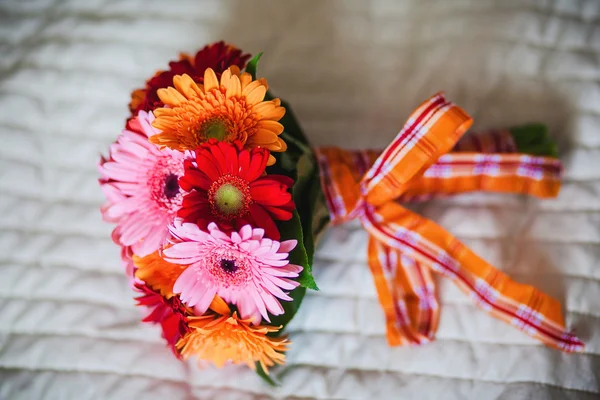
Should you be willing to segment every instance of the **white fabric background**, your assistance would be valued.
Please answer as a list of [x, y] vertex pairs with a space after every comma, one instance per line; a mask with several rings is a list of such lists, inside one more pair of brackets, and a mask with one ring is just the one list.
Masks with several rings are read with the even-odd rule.
[[[0, 399], [146, 399], [162, 398], [243, 399], [257, 398], [414, 399], [593, 399], [600, 393], [600, 73], [600, 1], [537, 1], [473, 0], [439, 1], [354, 0], [222, 1], [1, 0], [0, 11]], [[96, 182], [95, 162], [122, 129], [130, 92], [181, 51], [191, 52], [221, 37], [252, 53], [265, 52], [258, 72], [268, 78], [273, 91], [291, 103], [313, 143], [347, 146], [385, 146], [401, 127], [410, 110], [439, 89], [474, 116], [476, 128], [499, 127], [532, 121], [546, 122], [562, 147], [566, 170], [564, 188], [558, 200], [542, 201], [511, 196], [472, 195], [423, 205], [420, 210], [456, 234], [482, 256], [522, 282], [532, 283], [562, 300], [568, 322], [588, 345], [583, 354], [568, 355], [549, 349], [475, 308], [458, 289], [444, 281], [439, 285], [443, 308], [437, 342], [420, 348], [387, 348], [383, 320], [366, 262], [366, 234], [355, 224], [331, 230], [319, 249], [314, 267], [321, 292], [310, 294], [290, 329], [294, 341], [282, 387], [270, 389], [246, 369], [204, 370], [177, 362], [163, 345], [156, 328], [141, 325], [120, 265], [117, 248], [110, 241], [111, 226], [101, 223], [98, 208], [103, 199]]]

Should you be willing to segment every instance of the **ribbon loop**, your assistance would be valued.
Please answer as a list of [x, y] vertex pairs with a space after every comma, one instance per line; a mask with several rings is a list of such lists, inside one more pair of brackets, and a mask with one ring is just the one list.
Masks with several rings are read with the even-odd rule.
[[362, 193], [370, 204], [376, 205], [383, 204], [396, 198], [405, 191], [404, 186], [412, 179], [421, 174], [443, 154], [449, 151], [472, 124], [472, 120], [462, 109], [446, 100], [441, 92], [423, 103], [409, 118], [403, 128], [392, 142], [377, 159], [372, 167], [367, 173], [361, 183]]
[[[439, 308], [431, 272], [437, 272], [450, 279], [462, 289], [484, 310], [551, 346], [568, 352], [581, 350], [584, 346], [575, 336], [566, 331], [559, 301], [529, 286], [518, 284], [479, 257], [437, 224], [402, 207], [397, 201], [438, 194], [447, 195], [466, 191], [481, 190], [531, 194], [540, 197], [556, 197], [560, 184], [561, 163], [555, 159], [517, 154], [501, 154], [454, 152], [446, 155], [473, 121], [465, 112], [438, 94], [421, 105], [411, 116], [397, 137], [381, 154], [371, 151], [348, 152], [335, 148], [316, 149], [321, 171], [321, 181], [333, 223], [341, 223], [357, 217], [369, 234], [369, 264], [386, 318], [387, 336], [390, 345], [423, 344], [433, 339], [439, 317]], [[458, 145], [456, 150], [472, 150], [476, 140], [469, 139], [464, 146]], [[498, 142], [499, 152], [511, 151], [507, 143]], [[486, 142], [485, 150], [490, 150], [491, 142]]]

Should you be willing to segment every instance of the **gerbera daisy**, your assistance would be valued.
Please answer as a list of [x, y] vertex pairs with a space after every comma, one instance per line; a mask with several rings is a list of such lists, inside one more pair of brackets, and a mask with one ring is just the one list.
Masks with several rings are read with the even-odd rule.
[[220, 41], [206, 46], [195, 54], [195, 56], [184, 53], [180, 55], [180, 59], [169, 63], [169, 69], [165, 71], [160, 71], [156, 73], [154, 77], [147, 81], [145, 88], [135, 90], [132, 94], [132, 98], [129, 107], [133, 115], [137, 115], [140, 110], [151, 111], [159, 107], [163, 107], [164, 103], [159, 98], [157, 94], [157, 89], [166, 88], [172, 85], [174, 76], [178, 75], [187, 74], [196, 82], [203, 83], [204, 79], [204, 71], [208, 68], [212, 68], [218, 76], [229, 67], [233, 65], [243, 69], [251, 54], [242, 54], [242, 51], [222, 41]]
[[278, 240], [280, 235], [274, 220], [289, 220], [295, 207], [292, 197], [288, 190], [293, 184], [293, 179], [280, 175], [263, 175], [269, 154], [266, 149], [256, 148], [249, 150], [243, 149], [240, 142], [231, 143], [218, 142], [213, 139], [197, 149], [195, 163], [190, 160], [185, 162], [185, 172], [179, 183], [182, 189], [188, 192], [184, 197], [182, 207], [177, 214], [185, 220], [196, 223], [204, 230], [210, 222], [216, 222], [221, 229], [228, 232], [234, 229], [238, 229], [247, 224], [265, 229], [267, 237]]
[[177, 264], [169, 263], [160, 256], [160, 252], [158, 251], [143, 257], [133, 255], [133, 262], [136, 267], [135, 276], [145, 282], [148, 286], [157, 291], [164, 297], [168, 299], [173, 296], [173, 285], [185, 267]]
[[268, 374], [268, 368], [276, 364], [283, 364], [285, 360], [285, 352], [290, 343], [286, 337], [275, 338], [266, 335], [278, 331], [281, 327], [263, 325], [253, 326], [249, 320], [239, 318], [236, 312], [231, 313], [226, 303], [221, 303], [221, 312], [216, 313], [210, 312], [205, 315], [196, 317], [189, 317], [188, 324], [191, 329], [189, 333], [182, 337], [177, 344], [177, 348], [185, 360], [194, 355], [200, 360], [209, 360], [218, 367], [222, 367], [225, 363], [230, 362], [234, 364], [246, 364], [253, 370], [257, 361], [263, 369]]
[[[285, 110], [280, 104], [280, 100], [263, 101], [268, 87], [265, 79], [253, 80], [249, 73], [240, 74], [239, 68], [231, 67], [224, 72], [219, 80], [213, 70], [209, 68], [204, 72], [204, 84], [196, 84], [192, 78], [186, 74], [173, 77], [173, 87], [158, 90], [158, 95], [167, 108], [159, 108], [155, 110], [156, 119], [152, 125], [162, 132], [149, 138], [153, 143], [179, 150], [194, 150], [203, 143], [212, 138], [222, 141], [232, 142], [238, 140], [247, 148], [262, 147], [275, 152], [285, 151], [287, 147], [285, 143], [279, 136], [283, 131], [283, 126], [278, 121], [283, 117]], [[276, 160], [270, 155], [269, 166]]]
[[178, 296], [172, 296], [168, 300], [142, 282], [135, 282], [135, 289], [143, 295], [136, 298], [138, 306], [145, 306], [150, 310], [150, 314], [143, 319], [142, 321], [161, 325], [162, 331], [162, 335], [175, 353], [178, 354], [175, 348], [175, 346], [179, 339], [189, 332], [187, 321], [188, 317], [191, 313], [181, 302]]
[[216, 294], [229, 303], [236, 305], [242, 318], [259, 322], [261, 317], [270, 322], [268, 311], [273, 315], [279, 315], [285, 312], [278, 299], [289, 301], [293, 299], [285, 292], [297, 287], [299, 283], [289, 278], [297, 278], [303, 267], [288, 263], [288, 254], [298, 243], [294, 240], [280, 242], [264, 238], [264, 229], [252, 229], [250, 225], [246, 225], [238, 232], [233, 232], [229, 235], [225, 234], [213, 223], [209, 224], [207, 232], [200, 230], [196, 224], [184, 223], [178, 217], [170, 227], [173, 245], [163, 250], [166, 261], [188, 266], [177, 279], [172, 292], [179, 294], [182, 301], [202, 314], [207, 310]]
[[168, 226], [181, 206], [183, 195], [179, 187], [178, 180], [183, 174], [184, 153], [169, 149], [161, 149], [148, 141], [148, 136], [157, 133], [151, 124], [154, 118], [152, 114], [141, 111], [137, 117], [130, 120], [116, 143], [111, 146], [109, 159], [101, 162], [99, 169], [102, 177], [100, 182], [107, 197], [108, 202], [102, 210], [105, 219], [118, 223], [117, 229], [120, 245], [131, 246], [137, 255], [144, 256], [157, 250], [164, 240], [168, 232]]

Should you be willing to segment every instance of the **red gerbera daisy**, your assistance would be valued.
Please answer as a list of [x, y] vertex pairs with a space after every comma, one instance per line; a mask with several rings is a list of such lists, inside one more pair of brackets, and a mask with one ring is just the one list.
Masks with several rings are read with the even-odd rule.
[[269, 156], [269, 151], [263, 148], [243, 149], [242, 143], [238, 141], [231, 143], [221, 142], [211, 139], [196, 150], [196, 161], [186, 160], [184, 164], [185, 172], [179, 181], [180, 187], [189, 192], [184, 196], [182, 206], [178, 213], [184, 220], [197, 223], [201, 229], [205, 230], [210, 222], [214, 222], [224, 231], [229, 232], [249, 224], [254, 227], [263, 228], [267, 237], [279, 241], [280, 235], [274, 220], [289, 220], [295, 207], [292, 197], [288, 190], [294, 184], [292, 179], [282, 175], [263, 175]]
[[169, 62], [169, 70], [165, 71], [158, 71], [155, 76], [148, 80], [145, 88], [135, 90], [132, 94], [132, 98], [129, 107], [133, 115], [137, 115], [139, 110], [150, 111], [164, 106], [157, 94], [157, 89], [166, 88], [173, 85], [173, 76], [187, 74], [197, 83], [203, 83], [204, 77], [204, 71], [208, 68], [212, 68], [220, 79], [222, 72], [233, 65], [237, 66], [241, 69], [245, 67], [246, 63], [250, 57], [250, 54], [242, 54], [242, 51], [222, 41], [206, 46], [195, 54], [195, 56], [184, 53], [180, 55], [180, 61]]
[[134, 287], [143, 295], [136, 298], [138, 305], [147, 307], [152, 311], [142, 321], [161, 325], [162, 331], [162, 335], [174, 353], [179, 357], [179, 354], [175, 347], [180, 338], [190, 331], [187, 322], [187, 316], [190, 314], [177, 295], [172, 296], [168, 299], [164, 297], [159, 293], [153, 290], [144, 283], [136, 282]]

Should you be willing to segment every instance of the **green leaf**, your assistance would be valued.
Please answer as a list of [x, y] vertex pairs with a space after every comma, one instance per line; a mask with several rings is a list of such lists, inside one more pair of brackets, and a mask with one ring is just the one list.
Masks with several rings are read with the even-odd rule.
[[300, 217], [296, 209], [291, 219], [287, 221], [283, 221], [280, 225], [280, 231], [281, 237], [287, 240], [296, 239], [297, 243], [296, 247], [290, 252], [289, 259], [290, 263], [302, 266], [303, 269], [298, 278], [298, 281], [302, 287], [318, 290], [317, 286], [312, 275], [312, 266], [309, 262], [305, 246]]
[[297, 170], [296, 166], [297, 162], [296, 157], [290, 153], [286, 152], [282, 152], [280, 158], [280, 166], [294, 175], [298, 174], [297, 173], [296, 169]]
[[293, 187], [293, 196], [295, 201], [298, 202], [301, 198], [311, 181], [315, 176], [314, 172], [316, 167], [316, 162], [311, 155], [307, 154], [302, 154], [296, 164], [295, 167], [297, 171], [297, 178], [295, 183]]
[[308, 140], [300, 126], [290, 105], [285, 101], [281, 99], [281, 104], [286, 110], [285, 114], [280, 121], [285, 127], [287, 132], [291, 134], [297, 140], [310, 148], [310, 144]]
[[279, 386], [279, 384], [266, 373], [259, 362], [257, 362], [256, 365], [256, 371], [257, 375], [263, 379], [267, 384], [274, 387]]
[[245, 71], [251, 74], [253, 80], [257, 79], [256, 78], [257, 68], [258, 62], [261, 57], [263, 54], [263, 52], [261, 52], [255, 56], [248, 62], [246, 66]]
[[326, 203], [325, 198], [318, 175], [318, 170], [316, 173], [316, 177], [312, 182], [311, 186], [308, 191], [309, 207], [308, 215], [310, 218], [310, 238], [312, 247], [306, 246], [307, 252], [309, 255], [309, 261], [312, 266], [312, 253], [314, 253], [314, 247], [324, 232], [330, 221], [330, 217], [329, 210]]
[[556, 142], [550, 137], [546, 126], [542, 124], [530, 124], [511, 128], [509, 130], [515, 142], [518, 152], [538, 156], [542, 156], [558, 158], [558, 150]]

